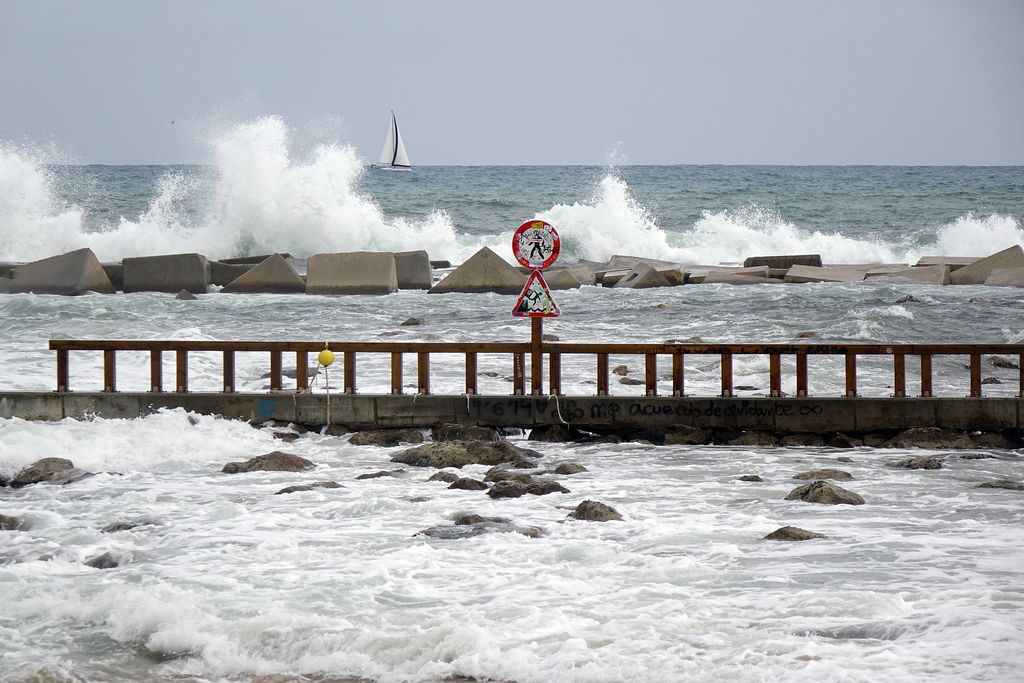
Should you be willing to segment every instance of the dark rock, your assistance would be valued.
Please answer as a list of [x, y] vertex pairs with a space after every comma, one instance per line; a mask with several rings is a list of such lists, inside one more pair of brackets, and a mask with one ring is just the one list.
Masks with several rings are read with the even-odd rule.
[[144, 526], [159, 526], [161, 523], [157, 521], [145, 519], [125, 521], [112, 523], [101, 529], [101, 533], [112, 533], [130, 530]]
[[462, 477], [451, 483], [448, 488], [450, 489], [465, 490], [485, 490], [489, 487], [482, 481], [467, 477]]
[[310, 491], [317, 489], [332, 489], [343, 488], [341, 485], [333, 481], [323, 481], [308, 484], [288, 486], [276, 492], [275, 495], [288, 494], [298, 492]]
[[999, 449], [1004, 450], [1013, 448], [1014, 444], [1007, 437], [1002, 434], [996, 433], [981, 433], [968, 435], [975, 448]]
[[912, 428], [904, 431], [884, 442], [883, 447], [904, 449], [911, 448], [940, 449], [969, 449], [975, 446], [968, 435], [950, 430], [931, 427], [925, 428]]
[[1002, 384], [1002, 381], [995, 377], [984, 377], [981, 382], [982, 385], [987, 385]]
[[527, 494], [527, 485], [513, 481], [499, 481], [488, 490], [487, 495], [492, 498], [517, 498]]
[[55, 474], [45, 481], [40, 483], [56, 485], [67, 485], [89, 477], [95, 476], [95, 473], [82, 470], [78, 468], [73, 468]]
[[612, 374], [621, 376], [625, 376], [630, 373], [630, 369], [625, 365], [619, 365], [612, 369]]
[[255, 457], [243, 462], [234, 462], [228, 463], [222, 468], [222, 472], [231, 474], [258, 471], [278, 471], [295, 472], [308, 470], [315, 467], [315, 463], [296, 455], [277, 451]]
[[365, 480], [386, 477], [398, 478], [406, 471], [403, 469], [396, 469], [398, 470], [383, 471], [379, 471], [371, 473], [367, 473], [361, 474], [355, 477], [356, 480]]
[[9, 479], [5, 476], [4, 475], [0, 475], [0, 488], [8, 487], [9, 485]]
[[895, 302], [896, 304], [915, 303], [922, 303], [920, 299], [917, 298], [912, 295], [905, 295], [899, 299]]
[[737, 478], [739, 481], [750, 482], [761, 482], [764, 480], [760, 476], [756, 475], [743, 475]]
[[339, 437], [351, 433], [350, 429], [344, 425], [338, 424], [330, 424], [332, 425], [321, 426], [315, 430], [322, 435]]
[[845, 471], [834, 469], [820, 469], [799, 473], [794, 475], [793, 479], [802, 480], [822, 480], [826, 479], [847, 480], [853, 479], [852, 475]]
[[985, 453], [966, 453], [959, 456], [961, 459], [968, 460], [993, 459], [995, 456]]
[[736, 446], [774, 447], [779, 445], [779, 441], [777, 437], [767, 432], [755, 431], [746, 431], [739, 436], [728, 441], [726, 445]]
[[536, 441], [557, 443], [561, 443], [585, 440], [586, 436], [584, 432], [572, 427], [560, 424], [536, 426], [532, 429], [528, 438], [531, 441]]
[[827, 442], [827, 446], [834, 448], [851, 448], [863, 446], [864, 442], [860, 439], [840, 433], [836, 433], [828, 437]]
[[569, 493], [570, 491], [557, 482], [549, 481], [542, 481], [540, 482], [536, 482], [527, 486], [527, 493], [534, 495], [545, 495], [553, 493]]
[[527, 485], [534, 483], [533, 476], [529, 474], [520, 472], [515, 472], [504, 467], [495, 467], [488, 471], [483, 481], [489, 482], [512, 481]]
[[977, 485], [976, 488], [985, 488], [1002, 489], [1018, 491], [1024, 491], [1024, 483], [1018, 481], [1008, 480], [995, 480], [986, 482]]
[[18, 518], [11, 516], [0, 514], [0, 530], [16, 530], [20, 528], [21, 523]]
[[560, 341], [560, 339], [557, 335], [544, 333], [542, 336], [542, 341], [555, 342]]
[[519, 533], [534, 538], [539, 537], [542, 533], [540, 529], [535, 527], [519, 527], [507, 522], [498, 522], [485, 521], [476, 523], [447, 526], [436, 526], [425, 529], [415, 534], [443, 540], [455, 540], [474, 537], [490, 533]]
[[422, 431], [415, 429], [398, 429], [394, 430], [380, 430], [355, 432], [349, 441], [349, 445], [368, 446], [393, 447], [405, 443], [423, 443], [424, 439]]
[[182, 289], [173, 297], [177, 300], [197, 300], [198, 297], [194, 294], [185, 289]]
[[605, 504], [595, 501], [587, 500], [580, 503], [568, 516], [570, 518], [585, 521], [603, 522], [616, 520], [621, 521], [623, 518], [615, 509]]
[[47, 457], [39, 460], [18, 472], [10, 482], [11, 488], [19, 488], [32, 484], [48, 481], [64, 472], [75, 469], [72, 461], [64, 458]]
[[665, 445], [703, 445], [711, 443], [712, 439], [712, 431], [708, 429], [699, 428], [683, 425], [676, 425], [664, 428], [664, 435], [662, 441]]
[[821, 338], [821, 336], [818, 332], [814, 331], [801, 331], [794, 336], [798, 339], [813, 338]]
[[286, 443], [291, 443], [299, 439], [300, 435], [296, 433], [292, 432], [275, 432], [272, 434], [273, 438], [280, 440]]
[[1019, 365], [1015, 362], [1009, 359], [998, 356], [991, 356], [987, 359], [994, 367], [1008, 369], [1019, 369]]
[[517, 447], [507, 442], [454, 441], [448, 442], [432, 443], [399, 452], [391, 458], [392, 461], [413, 466], [443, 468], [460, 468], [468, 464], [494, 465], [509, 463], [518, 468], [533, 468], [537, 466], [530, 456], [541, 457], [536, 451]]
[[411, 317], [400, 323], [400, 326], [421, 326], [424, 322], [422, 318], [415, 317]]
[[501, 441], [502, 437], [498, 430], [492, 427], [470, 425], [448, 424], [442, 424], [431, 427], [432, 438], [435, 442], [450, 441]]
[[942, 469], [942, 463], [938, 458], [924, 457], [920, 458], [909, 458], [897, 461], [886, 463], [887, 467], [909, 469], [918, 469], [933, 470]]
[[477, 524], [486, 522], [497, 523], [510, 523], [509, 518], [497, 517], [487, 517], [476, 514], [471, 513], [467, 514], [462, 514], [456, 517], [452, 522], [456, 525], [464, 525]]
[[732, 388], [738, 391], [758, 391], [762, 388], [756, 386], [750, 385], [737, 385]]
[[106, 569], [115, 568], [130, 561], [131, 557], [121, 552], [111, 551], [106, 552], [89, 559], [84, 562], [87, 566], [99, 569]]
[[847, 456], [840, 456], [835, 458], [836, 461], [846, 463], [850, 463], [854, 462], [853, 459]]
[[791, 526], [784, 526], [770, 533], [764, 537], [765, 540], [786, 541], [802, 541], [817, 538], [827, 538], [825, 535], [818, 533]]
[[870, 432], [872, 433], [867, 433], [862, 436], [863, 445], [873, 448], [878, 448], [883, 447], [885, 443], [889, 440], [890, 436], [884, 433]]
[[864, 504], [864, 500], [860, 495], [824, 481], [817, 481], [795, 488], [783, 500], [799, 500], [807, 502], [826, 504], [842, 504], [859, 505]]
[[589, 470], [581, 464], [575, 463], [562, 463], [555, 467], [552, 472], [557, 475], [571, 475], [579, 473], [588, 472]]
[[456, 474], [451, 472], [441, 471], [430, 476], [427, 481], [439, 481], [447, 483], [451, 483], [461, 478]]
[[625, 385], [638, 386], [646, 384], [645, 380], [638, 379], [629, 377], [623, 377], [619, 379], [619, 383]]
[[825, 446], [825, 440], [821, 435], [806, 433], [798, 433], [796, 434], [788, 434], [782, 437], [779, 442], [782, 447], [821, 447]]

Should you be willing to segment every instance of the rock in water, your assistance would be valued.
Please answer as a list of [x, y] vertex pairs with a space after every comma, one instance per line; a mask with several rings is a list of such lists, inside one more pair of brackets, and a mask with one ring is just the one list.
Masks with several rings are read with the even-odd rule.
[[324, 481], [301, 485], [295, 485], [283, 488], [275, 493], [275, 495], [288, 494], [296, 492], [303, 492], [322, 488], [323, 489], [332, 489], [343, 488], [341, 485], [333, 481]]
[[175, 296], [175, 300], [197, 300], [198, 297], [194, 294], [185, 289], [181, 289]]
[[570, 518], [585, 521], [605, 522], [608, 521], [623, 521], [622, 516], [613, 508], [605, 504], [595, 501], [587, 500], [580, 503], [568, 516]]
[[770, 533], [763, 538], [766, 540], [789, 541], [800, 541], [809, 540], [815, 538], [827, 538], [825, 535], [818, 533], [791, 526], [784, 526]]
[[397, 446], [403, 443], [423, 443], [424, 439], [422, 431], [415, 429], [400, 429], [396, 430], [386, 430], [364, 431], [354, 433], [349, 442], [352, 445], [369, 445], [385, 447]]
[[909, 458], [902, 460], [887, 463], [887, 466], [894, 468], [913, 469], [918, 469], [933, 470], [942, 469], [942, 464], [940, 460], [936, 458], [926, 457], [920, 458]]
[[822, 480], [826, 479], [847, 480], [853, 479], [852, 475], [845, 471], [834, 469], [822, 469], [804, 472], [794, 475], [793, 479], [802, 480]]
[[985, 482], [976, 486], [976, 488], [983, 488], [1002, 489], [1018, 491], [1024, 491], [1024, 483], [1011, 480], [992, 480], [994, 481]]
[[315, 467], [315, 463], [296, 455], [277, 451], [255, 457], [245, 462], [236, 462], [228, 463], [223, 467], [222, 472], [227, 473], [240, 473], [258, 471], [282, 471], [293, 472], [309, 470]]
[[48, 457], [39, 460], [20, 471], [10, 482], [11, 488], [20, 488], [28, 485], [50, 480], [54, 477], [74, 468], [72, 461], [62, 458]]
[[817, 481], [798, 487], [792, 490], [784, 499], [825, 504], [840, 504], [859, 505], [864, 504], [864, 500], [860, 495], [824, 481]]

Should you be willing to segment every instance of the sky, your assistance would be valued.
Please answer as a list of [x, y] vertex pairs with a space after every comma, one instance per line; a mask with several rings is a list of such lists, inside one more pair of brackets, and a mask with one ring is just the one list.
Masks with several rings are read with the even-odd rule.
[[420, 1], [203, 0], [0, 0], [0, 143], [48, 148], [68, 162], [114, 164], [204, 163], [209, 155], [209, 139], [218, 129], [263, 115], [278, 115], [290, 126], [295, 143], [336, 142], [352, 145], [367, 162], [377, 160], [391, 110], [395, 110], [413, 165], [617, 164], [821, 164], [1024, 165], [1024, 0], [673, 0]]

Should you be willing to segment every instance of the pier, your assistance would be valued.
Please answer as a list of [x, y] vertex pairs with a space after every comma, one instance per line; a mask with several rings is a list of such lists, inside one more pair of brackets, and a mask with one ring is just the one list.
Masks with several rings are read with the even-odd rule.
[[[253, 421], [277, 420], [318, 425], [328, 421], [328, 395], [310, 390], [309, 361], [327, 345], [337, 357], [331, 375], [339, 378], [329, 397], [330, 422], [356, 429], [419, 427], [449, 423], [528, 428], [561, 424], [587, 429], [685, 425], [698, 428], [823, 433], [934, 427], [949, 429], [1004, 431], [1024, 428], [1024, 344], [701, 344], [679, 343], [647, 344], [566, 343], [542, 341], [537, 320], [529, 342], [450, 343], [436, 342], [93, 340], [51, 340], [49, 346], [57, 354], [54, 392], [0, 392], [0, 416], [42, 420], [89, 417], [132, 418], [166, 407]], [[733, 359], [753, 355], [768, 357], [769, 386], [762, 396], [737, 396], [733, 384]], [[1015, 395], [984, 396], [981, 359], [989, 353], [1011, 358], [1018, 365]], [[610, 391], [610, 358], [638, 360], [643, 366], [642, 396], [618, 396]], [[190, 386], [190, 353], [220, 354], [222, 375], [220, 391], [194, 391]], [[863, 396], [858, 374], [858, 360], [884, 358], [891, 366], [891, 388], [887, 396]], [[269, 372], [269, 391], [237, 391], [236, 358], [242, 353], [264, 358]], [[511, 394], [480, 394], [478, 365], [481, 356], [495, 356], [511, 370]], [[462, 359], [464, 382], [460, 392], [437, 393], [432, 387], [432, 360], [443, 354], [449, 363], [453, 354]], [[71, 386], [71, 352], [102, 353], [102, 386]], [[360, 362], [369, 356], [384, 356], [390, 369], [390, 393], [360, 392]], [[841, 360], [843, 394], [816, 395], [809, 390], [817, 362], [828, 357]], [[687, 362], [702, 358], [720, 363], [718, 391], [704, 396], [687, 386]], [[933, 360], [950, 356], [962, 356], [961, 391], [948, 395], [935, 395]], [[127, 354], [148, 354], [149, 385], [124, 390], [118, 383], [118, 359]], [[582, 356], [595, 390], [591, 395], [563, 393], [563, 359]], [[405, 387], [406, 358], [415, 359], [415, 388]], [[783, 390], [783, 359], [796, 386], [789, 396]], [[173, 359], [173, 371], [165, 377], [165, 361]]]

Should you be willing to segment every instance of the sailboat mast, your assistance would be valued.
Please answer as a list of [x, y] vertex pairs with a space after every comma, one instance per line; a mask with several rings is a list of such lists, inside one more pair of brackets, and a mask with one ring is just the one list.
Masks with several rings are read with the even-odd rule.
[[392, 109], [391, 114], [391, 119], [393, 130], [393, 138], [394, 142], [393, 153], [391, 163], [393, 167], [396, 163], [399, 150], [399, 135], [397, 123], [397, 120]]

